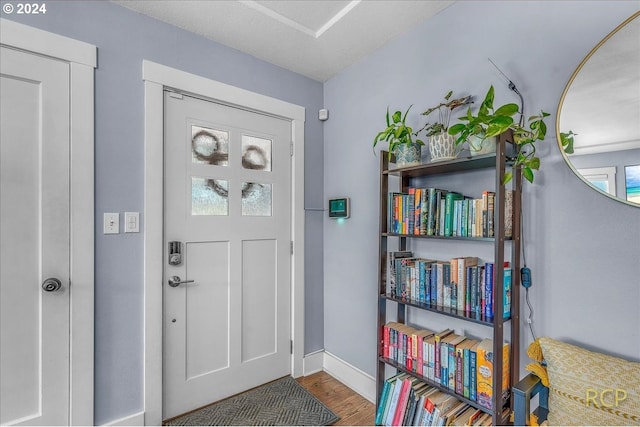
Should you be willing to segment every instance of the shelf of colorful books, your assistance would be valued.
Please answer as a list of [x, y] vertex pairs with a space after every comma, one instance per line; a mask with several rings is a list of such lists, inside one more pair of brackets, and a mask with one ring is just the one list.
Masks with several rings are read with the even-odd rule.
[[[408, 234], [390, 233], [386, 232], [381, 234], [384, 237], [396, 237], [409, 238], [432, 239], [455, 240], [475, 241], [484, 242], [495, 242], [495, 237], [481, 237], [459, 236], [436, 236], [428, 235], [412, 234]], [[504, 238], [506, 241], [511, 240], [511, 237]]]
[[395, 368], [400, 372], [406, 373], [418, 379], [426, 384], [455, 397], [457, 399], [477, 409], [479, 409], [486, 413], [493, 415], [494, 411], [482, 406], [478, 402], [465, 397], [455, 392], [449, 388], [433, 381], [406, 368], [405, 366], [385, 357], [379, 356], [379, 361]]
[[[494, 317], [486, 317], [478, 313], [472, 313], [449, 307], [446, 307], [419, 302], [414, 300], [398, 298], [387, 294], [381, 294], [380, 297], [387, 300], [424, 310], [455, 318], [461, 319], [467, 321], [490, 327], [494, 327]], [[505, 317], [504, 321], [508, 321], [510, 319]]]

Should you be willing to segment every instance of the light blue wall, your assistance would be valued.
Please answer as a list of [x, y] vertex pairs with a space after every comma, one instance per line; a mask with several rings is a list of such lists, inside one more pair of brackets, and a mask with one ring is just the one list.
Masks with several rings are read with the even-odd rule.
[[[95, 346], [95, 423], [102, 424], [143, 410], [143, 234], [105, 236], [101, 233], [102, 213], [110, 212], [139, 211], [144, 224], [143, 191], [143, 138], [144, 96], [141, 70], [143, 58], [149, 60], [306, 107], [305, 140], [305, 205], [311, 207], [323, 207], [323, 128], [316, 115], [323, 103], [323, 84], [275, 66], [203, 38], [141, 15], [106, 1], [48, 1], [46, 15], [30, 16], [20, 15], [2, 16], [39, 28], [93, 44], [98, 47], [98, 67], [95, 73], [95, 153], [96, 197]], [[305, 305], [305, 354], [323, 348], [322, 212], [309, 211], [306, 216]]]
[[[325, 83], [325, 105], [333, 113], [325, 128], [325, 198], [342, 195], [351, 197], [352, 218], [341, 224], [325, 219], [324, 235], [325, 349], [367, 373], [375, 376], [376, 334], [379, 158], [371, 154], [372, 139], [384, 126], [384, 115], [388, 104], [393, 110], [415, 105], [407, 121], [416, 128], [426, 121], [418, 113], [435, 104], [452, 88], [458, 95], [473, 94], [481, 100], [490, 84], [495, 85], [497, 105], [518, 100], [486, 58], [490, 57], [515, 83], [524, 96], [528, 114], [542, 108], [551, 114], [548, 121], [549, 134], [538, 150], [543, 164], [533, 185], [527, 185], [524, 193], [526, 260], [533, 273], [532, 299], [537, 333], [577, 343], [636, 360], [640, 354], [640, 210], [607, 198], [586, 187], [564, 163], [555, 138], [555, 113], [564, 86], [585, 55], [615, 27], [640, 7], [639, 1], [459, 1]], [[491, 251], [477, 245], [438, 241], [421, 244], [420, 249], [442, 257], [467, 255], [467, 251], [478, 251], [491, 257]], [[411, 314], [409, 319], [428, 321], [428, 327], [442, 321], [441, 317]], [[523, 303], [522, 346], [531, 340]], [[463, 188], [470, 182], [454, 178], [445, 185]], [[461, 330], [469, 325], [455, 324]]]

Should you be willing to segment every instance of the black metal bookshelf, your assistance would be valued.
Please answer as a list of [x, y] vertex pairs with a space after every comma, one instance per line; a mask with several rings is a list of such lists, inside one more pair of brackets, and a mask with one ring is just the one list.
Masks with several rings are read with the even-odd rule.
[[[385, 151], [380, 152], [380, 190], [378, 300], [378, 358], [376, 382], [377, 386], [377, 408], [385, 379], [385, 367], [389, 366], [413, 376], [442, 391], [451, 394], [460, 400], [491, 415], [493, 425], [504, 425], [509, 423], [508, 411], [492, 411], [469, 399], [408, 369], [402, 365], [382, 356], [383, 326], [389, 321], [386, 308], [396, 306], [395, 321], [406, 325], [407, 310], [411, 308], [482, 325], [488, 328], [487, 338], [493, 338], [493, 354], [502, 355], [503, 343], [510, 341], [509, 365], [510, 384], [515, 384], [519, 375], [519, 292], [520, 248], [520, 205], [522, 180], [520, 170], [513, 170], [513, 224], [512, 237], [505, 238], [504, 215], [505, 186], [503, 182], [506, 168], [512, 168], [512, 161], [505, 153], [511, 145], [512, 134], [503, 134], [498, 137], [497, 153], [396, 168]], [[433, 239], [436, 246], [443, 240], [457, 240], [465, 243], [478, 242], [492, 245], [494, 250], [495, 273], [493, 299], [493, 307], [503, 307], [504, 254], [507, 243], [511, 243], [511, 255], [510, 266], [513, 272], [511, 290], [511, 316], [504, 319], [502, 309], [495, 310], [494, 317], [489, 319], [474, 314], [397, 297], [386, 293], [387, 277], [387, 260], [389, 239], [397, 239], [400, 252], [406, 250], [408, 241], [415, 239]], [[493, 171], [496, 200], [495, 237], [473, 237], [400, 234], [388, 232], [388, 213], [389, 176], [400, 177], [399, 190], [403, 192], [407, 190], [414, 179], [432, 175], [457, 174], [477, 170]], [[512, 404], [509, 394], [502, 391], [503, 357], [494, 357], [492, 408], [509, 408]], [[504, 324], [511, 322], [509, 340], [504, 335]]]

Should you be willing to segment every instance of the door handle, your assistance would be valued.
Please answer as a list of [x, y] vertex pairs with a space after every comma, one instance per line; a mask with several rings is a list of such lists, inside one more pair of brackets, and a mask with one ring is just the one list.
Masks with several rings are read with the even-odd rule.
[[62, 286], [62, 284], [60, 280], [56, 278], [46, 278], [42, 284], [42, 289], [47, 292], [54, 292], [60, 290]]
[[192, 283], [195, 281], [193, 280], [188, 280], [182, 281], [180, 277], [178, 276], [172, 276], [168, 278], [168, 283], [170, 287], [177, 287], [181, 284]]

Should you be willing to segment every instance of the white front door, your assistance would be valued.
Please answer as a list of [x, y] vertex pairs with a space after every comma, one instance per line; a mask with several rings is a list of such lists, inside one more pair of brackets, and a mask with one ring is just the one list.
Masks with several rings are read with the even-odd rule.
[[69, 353], [70, 301], [69, 278], [70, 272], [69, 157], [70, 132], [69, 125], [69, 64], [59, 61], [2, 47], [0, 57], [1, 126], [0, 179], [0, 222], [1, 226], [0, 283], [0, 424], [65, 425], [69, 423]]
[[164, 177], [164, 344], [163, 417], [169, 418], [289, 374], [291, 369], [291, 253], [291, 158], [290, 154], [291, 122], [286, 120], [173, 93], [165, 92]]

